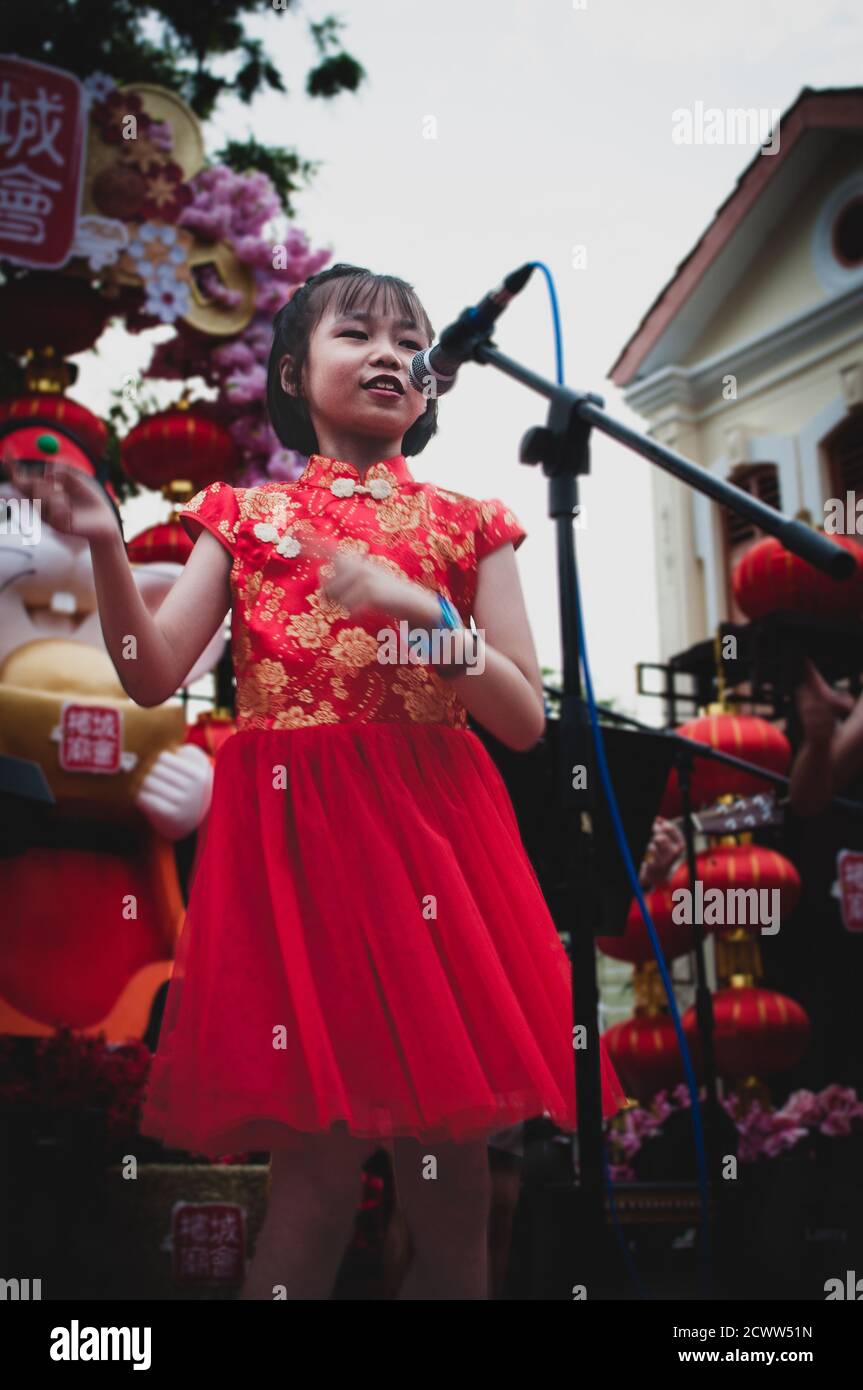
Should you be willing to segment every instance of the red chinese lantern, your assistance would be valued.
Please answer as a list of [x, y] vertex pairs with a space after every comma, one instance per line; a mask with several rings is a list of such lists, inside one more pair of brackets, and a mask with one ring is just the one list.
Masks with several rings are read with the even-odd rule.
[[105, 453], [108, 440], [108, 431], [103, 421], [84, 406], [64, 395], [44, 392], [33, 392], [0, 401], [0, 424], [10, 421], [16, 421], [23, 425], [31, 425], [33, 421], [54, 423], [69, 436], [76, 440], [93, 461], [99, 461]]
[[863, 547], [851, 537], [836, 535], [828, 538], [855, 557], [856, 570], [848, 580], [837, 582], [785, 548], [777, 538], [769, 537], [752, 546], [740, 559], [733, 570], [732, 585], [734, 596], [741, 610], [752, 620], [780, 610], [827, 613], [836, 617], [857, 617], [863, 610]]
[[684, 1080], [684, 1071], [677, 1037], [671, 1016], [664, 1012], [651, 1013], [637, 1012], [634, 1016], [612, 1026], [602, 1034], [609, 1056], [627, 1092], [635, 1096], [640, 1102], [647, 1102], [657, 1091], [673, 1087]]
[[[677, 924], [672, 921], [671, 888], [669, 884], [662, 884], [644, 897], [667, 960], [672, 959], [693, 949], [692, 924]], [[653, 948], [636, 899], [632, 900], [624, 933], [619, 936], [598, 936], [595, 941], [599, 949], [608, 957], [636, 964], [655, 960]]]
[[[747, 985], [742, 987], [723, 989], [713, 995], [714, 1039], [717, 1074], [728, 1080], [754, 1075], [766, 1075], [792, 1067], [805, 1055], [809, 1044], [811, 1030], [808, 1016], [797, 1002], [775, 991]], [[700, 1068], [702, 1059], [700, 1041], [694, 1008], [683, 1014], [682, 1023], [695, 1067]]]
[[28, 350], [40, 353], [51, 347], [61, 357], [87, 350], [97, 341], [114, 310], [111, 302], [100, 294], [85, 279], [54, 273], [37, 272], [6, 281], [0, 288], [0, 347], [12, 353], [22, 354]]
[[240, 463], [240, 450], [228, 432], [220, 425], [193, 408], [173, 407], [142, 420], [121, 442], [121, 455], [126, 469], [134, 478], [146, 486], [156, 489], [179, 480], [189, 480], [199, 489], [214, 481], [229, 480]]
[[130, 562], [140, 564], [166, 562], [184, 565], [192, 551], [194, 543], [187, 534], [177, 515], [173, 513], [167, 521], [150, 526], [129, 541], [126, 548]]
[[187, 727], [186, 742], [194, 744], [214, 758], [221, 747], [236, 731], [236, 723], [228, 710], [217, 710], [206, 711], [199, 714], [195, 725]]
[[[771, 723], [758, 717], [720, 713], [700, 717], [679, 727], [676, 732], [681, 736], [780, 774], [787, 775], [791, 757], [790, 745], [784, 734]], [[691, 778], [691, 794], [693, 808], [712, 804], [725, 794], [748, 796], [771, 790], [773, 784], [731, 766], [705, 759], [694, 759]], [[681, 799], [677, 773], [675, 768], [670, 774], [660, 809], [662, 816], [675, 816], [681, 812]]]
[[[730, 890], [778, 890], [780, 894], [780, 910], [782, 919], [792, 913], [799, 898], [801, 883], [797, 869], [787, 858], [773, 850], [745, 843], [727, 846], [718, 846], [696, 857], [696, 876], [702, 883], [705, 897], [709, 891], [718, 889], [725, 895]], [[670, 891], [690, 887], [687, 865], [683, 864], [675, 872], [668, 883]], [[705, 931], [722, 931], [723, 927], [705, 922]], [[742, 921], [737, 921], [736, 926], [749, 925], [749, 912]], [[726, 896], [726, 924], [728, 900]]]

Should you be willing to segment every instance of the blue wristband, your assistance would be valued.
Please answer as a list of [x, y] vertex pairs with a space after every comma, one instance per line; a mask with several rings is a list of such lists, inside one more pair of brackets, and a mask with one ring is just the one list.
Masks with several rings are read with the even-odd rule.
[[439, 593], [437, 595], [441, 611], [443, 622], [441, 625], [451, 630], [460, 630], [464, 625], [459, 615], [449, 600]]

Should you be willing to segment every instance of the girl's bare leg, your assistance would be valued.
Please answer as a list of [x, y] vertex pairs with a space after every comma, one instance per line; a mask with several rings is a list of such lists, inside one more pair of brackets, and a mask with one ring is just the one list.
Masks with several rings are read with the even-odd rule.
[[395, 1200], [384, 1238], [381, 1259], [381, 1281], [382, 1297], [389, 1300], [398, 1298], [405, 1277], [413, 1256], [412, 1238], [402, 1208]]
[[490, 1295], [491, 1299], [502, 1299], [509, 1264], [514, 1217], [520, 1195], [521, 1179], [521, 1163], [520, 1159], [502, 1155], [494, 1160], [495, 1165], [492, 1171], [492, 1202], [489, 1223]]
[[240, 1299], [328, 1300], [348, 1242], [361, 1195], [361, 1168], [372, 1147], [371, 1141], [350, 1136], [342, 1123], [325, 1133], [304, 1135], [301, 1150], [273, 1150], [271, 1157], [269, 1203]]
[[421, 1142], [409, 1137], [394, 1140], [396, 1184], [399, 1204], [403, 1208], [413, 1241], [413, 1258], [399, 1296], [408, 1300], [431, 1300], [438, 1299], [479, 1300], [488, 1299], [488, 1224], [491, 1186], [485, 1138], [464, 1143], [446, 1142]]

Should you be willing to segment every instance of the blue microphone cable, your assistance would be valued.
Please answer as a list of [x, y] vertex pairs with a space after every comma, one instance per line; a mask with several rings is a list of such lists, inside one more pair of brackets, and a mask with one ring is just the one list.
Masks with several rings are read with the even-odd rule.
[[[595, 698], [582, 612], [581, 596], [576, 572], [576, 584], [579, 648], [596, 761], [613, 828], [633, 891], [648, 933], [666, 993], [682, 1059], [690, 1098], [700, 1197], [701, 1239], [699, 1246], [699, 1269], [704, 1297], [711, 1297], [710, 1269], [712, 1257], [712, 1246], [709, 1217], [707, 1171], [701, 1105], [690, 1052], [685, 1038], [672, 984], [656, 929], [650, 915], [629, 848], [607, 762]], [[549, 290], [554, 332], [556, 382], [564, 385], [562, 338], [559, 308], [552, 274], [544, 262], [534, 261], [531, 265], [543, 271]], [[610, 1202], [613, 1224], [622, 1249], [624, 1260], [641, 1297], [647, 1297], [620, 1227], [605, 1145], [603, 1158], [604, 1178]]]

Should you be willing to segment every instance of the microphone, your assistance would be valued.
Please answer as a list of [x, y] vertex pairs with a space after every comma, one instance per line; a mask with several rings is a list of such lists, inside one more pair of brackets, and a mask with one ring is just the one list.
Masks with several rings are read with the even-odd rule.
[[430, 378], [433, 384], [432, 395], [439, 396], [450, 390], [455, 381], [458, 368], [472, 357], [475, 348], [486, 335], [500, 315], [527, 282], [533, 272], [533, 263], [527, 263], [507, 276], [497, 288], [485, 296], [477, 306], [464, 310], [457, 320], [442, 332], [438, 341], [426, 350], [417, 353], [412, 360], [408, 376], [410, 384], [418, 391], [425, 393]]

